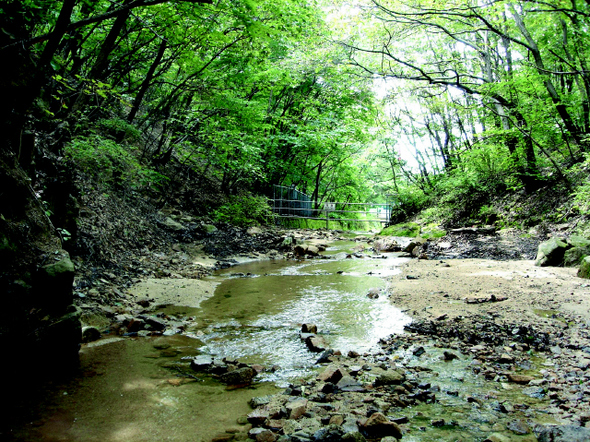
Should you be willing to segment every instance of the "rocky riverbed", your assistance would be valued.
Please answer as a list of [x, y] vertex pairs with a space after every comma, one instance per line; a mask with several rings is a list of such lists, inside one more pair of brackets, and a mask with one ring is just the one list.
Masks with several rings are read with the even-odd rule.
[[[540, 239], [511, 232], [501, 235], [463, 233], [428, 242], [419, 259], [412, 258], [403, 267], [401, 273], [390, 278], [388, 291], [367, 292], [367, 297], [385, 297], [413, 318], [405, 333], [384, 338], [375, 352], [343, 354], [327, 345], [307, 345], [318, 357], [316, 372], [293, 383], [280, 394], [252, 399], [250, 413], [236, 417], [238, 425], [220, 429], [214, 441], [249, 440], [259, 441], [413, 440], [564, 441], [589, 440], [590, 358], [590, 283], [577, 277], [574, 269], [535, 267], [532, 260]], [[255, 259], [322, 259], [322, 250], [344, 233], [332, 231], [289, 231], [227, 228], [178, 219], [178, 225], [169, 222], [170, 241], [124, 256], [123, 265], [115, 269], [81, 266], [77, 280], [78, 305], [87, 326], [84, 337], [88, 342], [103, 334], [152, 337], [184, 334], [191, 321], [156, 312], [158, 304], [196, 305], [211, 294], [215, 287], [200, 278], [216, 269]], [[232, 361], [187, 359], [185, 369], [175, 371], [180, 389], [203, 373], [234, 388], [257, 381], [258, 373], [274, 368]], [[356, 259], [379, 258], [372, 238], [359, 234], [353, 254]], [[174, 280], [193, 279], [192, 287], [175, 287]], [[149, 297], [142, 291], [150, 284], [160, 285], [158, 289], [149, 288]], [[302, 338], [311, 341], [307, 327]]]

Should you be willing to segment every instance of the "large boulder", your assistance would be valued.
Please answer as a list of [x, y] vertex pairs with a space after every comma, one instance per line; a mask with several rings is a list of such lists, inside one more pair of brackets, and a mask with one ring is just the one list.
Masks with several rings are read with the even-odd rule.
[[52, 311], [56, 310], [60, 310], [72, 304], [73, 302], [72, 285], [73, 283], [75, 270], [74, 265], [68, 256], [65, 256], [57, 262], [42, 267], [37, 277], [37, 283], [41, 291], [45, 291], [46, 297], [42, 296], [45, 303], [45, 307]]
[[579, 265], [584, 257], [590, 256], [590, 241], [584, 237], [579, 235], [573, 235], [567, 239], [567, 244], [571, 247], [565, 252], [564, 257], [564, 266], [569, 267], [574, 267]]
[[416, 249], [420, 250], [422, 247], [427, 241], [425, 238], [418, 237], [413, 239], [403, 248], [403, 252], [407, 253], [411, 253], [413, 254]]
[[293, 250], [295, 254], [301, 257], [308, 256], [318, 256], [320, 251], [318, 247], [311, 245], [296, 245]]
[[590, 247], [586, 248], [587, 247], [573, 247], [565, 251], [563, 263], [564, 267], [575, 267], [581, 264], [583, 258], [590, 255]]
[[537, 256], [535, 264], [537, 266], [559, 266], [563, 265], [563, 261], [566, 250], [571, 247], [565, 242], [558, 238], [554, 237], [549, 240], [539, 244]]
[[586, 256], [582, 261], [579, 269], [577, 275], [582, 278], [590, 279], [590, 256]]
[[401, 251], [401, 247], [397, 241], [392, 237], [385, 237], [377, 239], [372, 246], [378, 251], [383, 252], [397, 252]]

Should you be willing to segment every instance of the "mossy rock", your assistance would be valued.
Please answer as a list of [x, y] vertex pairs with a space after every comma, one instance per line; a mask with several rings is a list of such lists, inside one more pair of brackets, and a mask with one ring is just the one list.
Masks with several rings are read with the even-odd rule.
[[590, 279], [590, 256], [586, 256], [582, 261], [580, 267], [578, 271], [578, 276], [582, 278], [589, 279]]
[[549, 240], [539, 244], [535, 266], [559, 266], [563, 265], [564, 254], [569, 247], [567, 243], [555, 237]]
[[582, 248], [586, 248], [590, 247], [590, 240], [580, 235], [572, 235], [571, 237], [567, 239], [567, 243], [572, 246], [575, 247]]
[[426, 239], [436, 238], [440, 238], [446, 236], [447, 232], [444, 230], [440, 229], [438, 225], [436, 224], [430, 224], [423, 227], [422, 227], [421, 231], [420, 236]]
[[574, 267], [579, 265], [584, 257], [590, 256], [590, 246], [585, 247], [573, 247], [565, 252], [564, 257], [564, 267]]
[[382, 230], [379, 234], [381, 236], [409, 237], [415, 238], [419, 236], [421, 228], [417, 223], [403, 223], [390, 226]]

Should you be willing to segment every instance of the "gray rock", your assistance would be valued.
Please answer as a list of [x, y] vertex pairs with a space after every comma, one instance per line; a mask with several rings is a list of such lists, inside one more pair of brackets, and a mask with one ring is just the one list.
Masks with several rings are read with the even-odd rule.
[[300, 430], [295, 432], [290, 435], [290, 440], [293, 442], [307, 442], [312, 441], [313, 438], [312, 435], [302, 430]]
[[406, 253], [413, 253], [415, 248], [420, 248], [428, 241], [424, 238], [418, 237], [417, 238], [413, 238], [403, 249], [402, 251]]
[[302, 333], [317, 334], [318, 329], [316, 325], [315, 324], [305, 323], [303, 324], [302, 325], [301, 331]]
[[203, 230], [205, 234], [209, 236], [217, 232], [219, 230], [214, 225], [208, 224], [204, 224], [202, 227]]
[[98, 340], [101, 336], [101, 334], [99, 330], [95, 327], [91, 326], [87, 326], [82, 328], [82, 342], [86, 343]]
[[590, 440], [590, 428], [573, 426], [546, 426], [539, 425], [534, 428], [534, 432], [539, 442], [586, 442]]
[[171, 230], [176, 231], [181, 231], [185, 229], [185, 227], [180, 223], [176, 221], [170, 217], [166, 217], [164, 221], [162, 223], [163, 226]]
[[261, 228], [257, 227], [254, 226], [247, 229], [247, 234], [251, 236], [259, 235], [263, 233]]
[[319, 248], [311, 245], [304, 246], [302, 245], [296, 245], [293, 250], [295, 254], [302, 257], [305, 256], [318, 256], [320, 251]]
[[257, 442], [272, 442], [276, 441], [277, 437], [273, 432], [268, 429], [262, 428], [254, 428], [249, 431], [248, 435]]
[[268, 409], [262, 408], [258, 408], [250, 412], [247, 416], [247, 421], [251, 424], [255, 426], [261, 425], [269, 419], [270, 413]]
[[199, 355], [192, 359], [190, 366], [193, 370], [197, 371], [201, 371], [209, 369], [211, 367], [213, 363], [213, 359], [211, 356], [207, 355]]
[[250, 385], [257, 373], [253, 368], [249, 367], [243, 367], [232, 371], [222, 374], [220, 378], [222, 382], [231, 385]]
[[540, 399], [544, 397], [545, 397], [545, 392], [543, 388], [542, 387], [538, 387], [532, 386], [534, 387], [523, 388], [522, 393], [527, 395], [531, 397]]
[[313, 436], [313, 440], [317, 442], [340, 442], [345, 433], [341, 427], [337, 425], [328, 425], [315, 432]]
[[343, 441], [354, 442], [366, 442], [366, 438], [358, 431], [354, 431], [350, 432], [347, 432], [342, 438]]
[[530, 433], [530, 428], [527, 423], [521, 420], [515, 420], [507, 423], [507, 428], [511, 431], [516, 434], [523, 435]]
[[365, 388], [356, 380], [350, 376], [345, 376], [340, 379], [336, 385], [339, 390], [347, 392], [364, 392]]
[[459, 358], [459, 356], [451, 352], [445, 351], [443, 353], [443, 360], [447, 361], [451, 361]]
[[374, 243], [373, 246], [377, 251], [384, 252], [397, 252], [401, 251], [401, 247], [398, 242], [394, 239], [390, 237], [378, 238]]
[[327, 349], [328, 345], [325, 340], [321, 337], [316, 335], [313, 335], [308, 337], [305, 341], [306, 344], [309, 349], [310, 350], [314, 352], [321, 352]]
[[297, 399], [287, 403], [285, 406], [290, 419], [296, 420], [303, 416], [307, 410], [308, 399]]
[[372, 288], [368, 291], [367, 296], [368, 298], [373, 299], [378, 299], [381, 291], [381, 289], [377, 288]]
[[374, 381], [375, 386], [388, 385], [399, 385], [403, 383], [406, 379], [404, 374], [396, 370], [390, 370], [376, 377], [375, 382]]
[[318, 375], [318, 379], [321, 381], [334, 383], [335, 384], [341, 380], [344, 376], [344, 374], [340, 368], [334, 367], [327, 367], [323, 372]]
[[75, 268], [70, 258], [66, 256], [62, 259], [52, 264], [44, 266], [39, 273], [38, 279], [35, 283], [38, 287], [42, 287], [46, 292], [51, 294], [51, 296], [47, 296], [43, 299], [52, 310], [60, 309], [73, 303], [73, 293], [72, 286], [75, 272]]
[[538, 266], [558, 266], [562, 265], [565, 252], [569, 247], [568, 244], [558, 238], [553, 237], [549, 240], [539, 244], [535, 265]]
[[261, 406], [262, 406], [266, 405], [270, 403], [271, 397], [271, 396], [266, 395], [268, 396], [255, 397], [251, 398], [249, 402], [250, 406], [255, 409]]

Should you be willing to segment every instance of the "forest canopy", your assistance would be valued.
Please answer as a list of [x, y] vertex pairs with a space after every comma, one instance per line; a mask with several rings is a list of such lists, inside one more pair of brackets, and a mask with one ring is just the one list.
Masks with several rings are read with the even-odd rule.
[[0, 118], [3, 147], [35, 178], [35, 142], [43, 132], [49, 151], [73, 161], [80, 170], [104, 180], [126, 180], [138, 186], [165, 188], [173, 170], [213, 184], [228, 196], [245, 191], [268, 196], [274, 184], [292, 186], [311, 195], [317, 207], [324, 201], [379, 201], [392, 192], [398, 201], [396, 217], [405, 218], [435, 204], [443, 208], [431, 214], [432, 222], [456, 213], [484, 220], [490, 196], [521, 189], [528, 193], [551, 186], [577, 195], [576, 211], [588, 211], [588, 133], [590, 129], [590, 72], [587, 65], [590, 1], [425, 1], [367, 0], [330, 2], [295, 0], [98, 0], [6, 0], [1, 2], [0, 52], [6, 68], [0, 75], [0, 84], [5, 92]]

